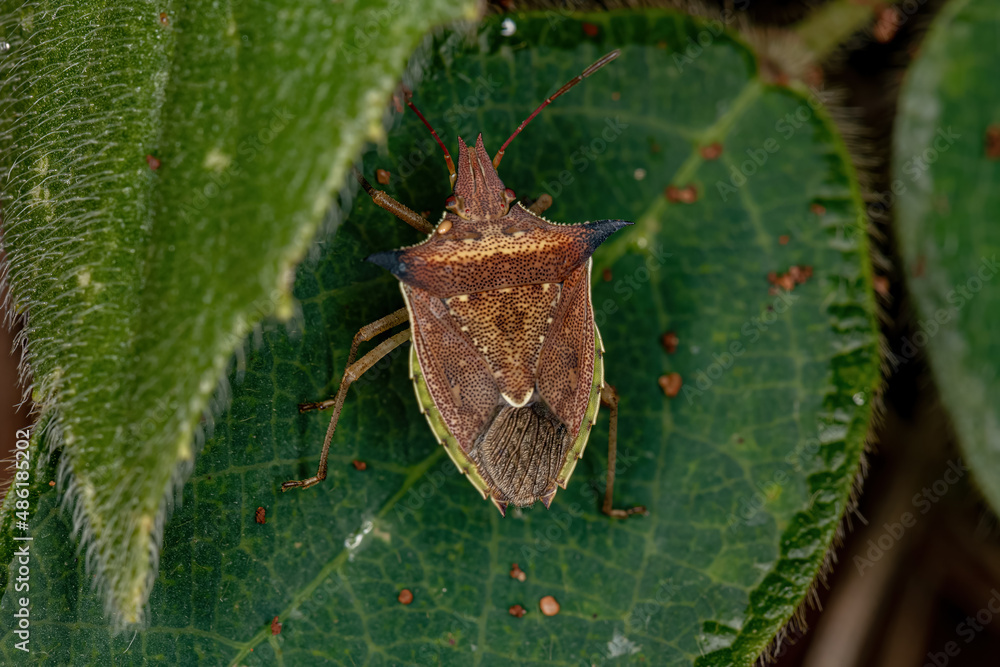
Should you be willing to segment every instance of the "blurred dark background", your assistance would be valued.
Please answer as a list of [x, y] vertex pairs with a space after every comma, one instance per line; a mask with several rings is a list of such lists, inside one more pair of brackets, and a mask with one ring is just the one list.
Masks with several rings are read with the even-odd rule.
[[[804, 607], [804, 623], [792, 623], [774, 658], [779, 667], [975, 667], [1000, 665], [1000, 615], [989, 608], [1000, 610], [1000, 538], [995, 517], [980, 499], [967, 472], [962, 474], [961, 456], [924, 359], [919, 357], [886, 372], [882, 415], [875, 428], [866, 477], [856, 512], [845, 518], [845, 533], [829, 575], [817, 585], [815, 602]], [[872, 8], [872, 24], [852, 41], [846, 53], [823, 65], [823, 87], [841, 94], [842, 106], [852, 120], [848, 135], [864, 165], [872, 192], [886, 191], [890, 182], [889, 163], [892, 131], [900, 82], [942, 0], [927, 0], [900, 25], [891, 7], [873, 1], [855, 0]], [[895, 244], [890, 212], [873, 219], [876, 281], [885, 346], [897, 353], [912, 334], [913, 317]], [[22, 393], [16, 378], [19, 359], [10, 352], [18, 321], [11, 331], [6, 311], [0, 316], [0, 456], [10, 461], [16, 430], [29, 424], [30, 405], [20, 405]], [[761, 27], [791, 25], [819, 4], [776, 0], [752, 0], [745, 15]], [[519, 10], [542, 4], [496, 0], [490, 3], [490, 11]], [[589, 8], [630, 3], [587, 3]], [[582, 6], [578, 3], [547, 3], [543, 6]], [[11, 471], [0, 472], [4, 488]]]

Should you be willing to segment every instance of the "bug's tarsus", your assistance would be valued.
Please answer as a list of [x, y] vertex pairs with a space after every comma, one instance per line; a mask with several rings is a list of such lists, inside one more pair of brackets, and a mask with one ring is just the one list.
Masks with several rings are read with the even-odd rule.
[[613, 509], [613, 493], [615, 477], [615, 471], [617, 452], [617, 435], [618, 397], [617, 393], [611, 385], [607, 384], [601, 390], [601, 401], [609, 407], [609, 437], [607, 482], [602, 509], [603, 513], [613, 518], [626, 518], [634, 514], [649, 515], [646, 506], [636, 506], [625, 509]]
[[450, 178], [450, 184], [453, 189], [457, 178], [457, 174], [454, 162], [449, 152], [437, 133], [423, 115], [411, 101], [412, 92], [404, 90], [406, 103], [409, 107], [418, 117], [428, 129], [435, 140], [442, 149], [449, 172]]
[[585, 78], [589, 76], [616, 58], [620, 55], [620, 50], [615, 49], [598, 60], [585, 69], [581, 74], [575, 77], [565, 84], [555, 93], [542, 102], [518, 127], [501, 147], [493, 159], [494, 169], [498, 168], [506, 148], [511, 142], [540, 111], [557, 98], [569, 90]]
[[350, 385], [395, 348], [410, 339], [410, 327], [385, 340], [358, 360], [354, 361], [358, 345], [363, 342], [408, 320], [407, 310], [403, 308], [361, 328], [354, 338], [343, 378], [335, 398], [315, 403], [304, 403], [299, 406], [300, 412], [316, 409], [323, 409], [333, 406], [333, 411], [324, 442], [316, 475], [307, 479], [286, 481], [282, 485], [282, 492], [293, 488], [308, 488], [324, 480], [327, 476], [329, 447]]
[[352, 167], [352, 172], [363, 188], [376, 205], [388, 211], [406, 223], [425, 234], [432, 232], [434, 227], [418, 213], [397, 201], [383, 191], [375, 189], [364, 177], [356, 167]]

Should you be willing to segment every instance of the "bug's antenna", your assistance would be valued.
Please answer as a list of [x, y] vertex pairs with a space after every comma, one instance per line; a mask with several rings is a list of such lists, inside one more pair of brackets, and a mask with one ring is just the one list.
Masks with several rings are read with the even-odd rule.
[[455, 166], [451, 155], [434, 129], [419, 110], [415, 106], [410, 99], [411, 94], [409, 90], [404, 93], [407, 104], [425, 125], [441, 148], [444, 154], [447, 166], [449, 170], [451, 187], [454, 188], [457, 177]]
[[527, 119], [523, 121], [508, 139], [501, 147], [493, 160], [494, 169], [498, 168], [506, 148], [511, 142], [540, 111], [558, 97], [566, 92], [585, 78], [589, 76], [616, 58], [620, 55], [620, 50], [616, 49], [598, 60], [585, 69], [582, 73], [571, 80], [564, 85], [555, 93], [542, 102]]

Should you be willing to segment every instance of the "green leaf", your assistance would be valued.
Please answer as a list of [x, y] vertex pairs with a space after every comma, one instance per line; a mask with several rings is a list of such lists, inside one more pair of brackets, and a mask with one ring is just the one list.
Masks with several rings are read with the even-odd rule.
[[112, 610], [125, 622], [139, 622], [153, 577], [168, 494], [190, 473], [200, 421], [233, 353], [251, 327], [267, 315], [291, 316], [294, 269], [312, 240], [350, 161], [378, 126], [386, 98], [423, 33], [434, 24], [471, 14], [472, 0], [239, 3], [151, 4], [147, 2], [91, 2], [69, 6], [45, 0], [30, 3], [8, 2], [0, 12], [0, 35], [8, 46], [0, 57], [0, 143], [7, 271], [16, 310], [28, 314], [27, 340], [36, 401], [53, 416], [54, 440], [64, 445], [62, 460], [89, 562]]
[[[1000, 256], [1000, 90], [997, 86], [996, 64], [1000, 58], [1000, 3], [995, 0], [953, 0], [941, 11], [925, 41], [902, 89], [893, 150], [894, 192], [899, 195], [896, 219], [909, 288], [917, 308], [917, 328], [892, 364], [906, 364], [925, 349], [945, 406], [949, 410], [967, 461], [985, 495], [994, 508], [1000, 508], [1000, 410], [996, 400], [1000, 387], [1000, 342], [994, 333], [1000, 328], [1000, 295], [997, 284]], [[992, 156], [988, 155], [991, 131], [995, 136]]]
[[[166, 533], [161, 568], [150, 602], [150, 627], [137, 635], [110, 635], [100, 624], [83, 566], [74, 563], [56, 493], [44, 488], [32, 526], [41, 559], [33, 601], [35, 655], [61, 664], [114, 653], [118, 661], [229, 664], [540, 664], [545, 663], [750, 664], [805, 597], [834, 537], [859, 466], [878, 370], [866, 237], [852, 232], [863, 208], [846, 151], [824, 109], [812, 107], [804, 89], [763, 84], [754, 57], [741, 42], [679, 13], [649, 12], [572, 17], [557, 14], [516, 16], [517, 33], [505, 38], [493, 20], [471, 38], [454, 32], [439, 37], [414, 100], [451, 148], [481, 132], [494, 151], [536, 104], [613, 47], [623, 56], [546, 109], [509, 147], [500, 170], [506, 184], [523, 197], [553, 194], [550, 219], [566, 222], [622, 217], [638, 223], [610, 239], [595, 257], [594, 303], [607, 351], [607, 377], [621, 395], [617, 504], [647, 504], [650, 516], [615, 522], [599, 512], [606, 462], [607, 412], [603, 411], [575, 475], [548, 512], [540, 505], [502, 517], [457, 473], [418, 412], [404, 346], [352, 386], [331, 450], [330, 477], [316, 488], [280, 493], [281, 482], [313, 474], [329, 415], [297, 413], [296, 404], [333, 394], [357, 328], [403, 305], [395, 278], [362, 259], [370, 253], [416, 242], [420, 236], [358, 193], [343, 224], [299, 270], [294, 291], [302, 313], [291, 325], [267, 323], [242, 372], [232, 375], [232, 406], [219, 418]], [[379, 167], [391, 173], [388, 193], [437, 220], [449, 190], [442, 154], [413, 113], [397, 115], [386, 145], [369, 148], [362, 166], [371, 181]], [[769, 293], [768, 272], [785, 273], [792, 266], [812, 267], [812, 276], [789, 293]], [[664, 372], [680, 372], [689, 391], [668, 400], [657, 381]], [[668, 203], [665, 186], [696, 186], [698, 202]], [[562, 611], [552, 618], [537, 611], [544, 595], [555, 595]], [[680, 337], [676, 354], [667, 355], [659, 339], [669, 329]], [[700, 149], [717, 141], [724, 145], [720, 159], [704, 159]], [[727, 191], [732, 168], [751, 174]], [[514, 562], [528, 574], [524, 583], [508, 575]], [[408, 607], [396, 601], [404, 587], [415, 595]], [[10, 591], [0, 605], [5, 615], [16, 608]], [[520, 620], [507, 612], [517, 603], [529, 611]], [[279, 636], [270, 634], [274, 615], [285, 625]], [[266, 525], [254, 522], [257, 507], [267, 510]], [[711, 42], [696, 53], [700, 33]]]

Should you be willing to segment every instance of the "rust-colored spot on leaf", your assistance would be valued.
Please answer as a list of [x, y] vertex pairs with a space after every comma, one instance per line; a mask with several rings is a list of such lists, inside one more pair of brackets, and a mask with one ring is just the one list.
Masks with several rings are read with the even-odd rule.
[[768, 273], [767, 278], [772, 287], [769, 293], [775, 294], [777, 288], [787, 291], [791, 291], [798, 285], [806, 282], [813, 275], [813, 270], [811, 266], [796, 266], [792, 265], [786, 273], [778, 274], [772, 271]]
[[403, 589], [399, 594], [397, 599], [401, 604], [405, 605], [409, 605], [413, 601], [414, 597], [412, 592], [408, 589]]
[[992, 125], [987, 128], [985, 136], [985, 152], [987, 157], [994, 160], [1000, 159], [1000, 125]]
[[256, 523], [261, 524], [266, 524], [266, 511], [264, 507], [257, 507], [255, 514], [255, 519]]
[[509, 614], [517, 618], [521, 618], [527, 613], [525, 609], [520, 604], [516, 604], [509, 608]]
[[610, 268], [604, 268], [602, 271], [602, 280], [605, 282], [610, 282], [612, 279], [612, 272]]
[[169, 15], [165, 12], [161, 12], [159, 15], [159, 21], [162, 26], [167, 27], [170, 25]]
[[552, 616], [557, 615], [560, 609], [560, 605], [552, 595], [542, 597], [539, 603], [540, 609], [545, 616]]
[[825, 207], [818, 203], [813, 203], [810, 207], [810, 211], [817, 216], [821, 216], [825, 215], [826, 211]]
[[619, 101], [621, 98], [621, 93], [617, 91], [613, 92], [612, 91], [611, 98], [614, 101]]
[[513, 563], [511, 567], [510, 574], [511, 578], [517, 579], [518, 581], [523, 582], [526, 580], [526, 573], [520, 569], [517, 563]]
[[54, 487], [56, 483], [54, 482], [56, 481], [52, 480], [49, 482], [49, 486], [52, 487]]
[[789, 243], [790, 237], [787, 235], [781, 235], [778, 240], [780, 245], [786, 245]]
[[599, 32], [599, 28], [597, 25], [590, 23], [583, 23], [582, 27], [583, 31], [587, 36], [592, 37], [596, 37]]
[[715, 160], [719, 158], [723, 151], [723, 145], [719, 142], [715, 142], [709, 145], [701, 147], [700, 152], [703, 159], [708, 160]]
[[668, 331], [661, 336], [661, 343], [665, 350], [669, 354], [674, 354], [676, 351], [679, 343], [679, 339], [676, 333], [672, 331]]
[[161, 161], [155, 157], [147, 154], [145, 158], [149, 167], [152, 171], [156, 171], [161, 165]]
[[924, 256], [922, 255], [917, 257], [912, 273], [914, 277], [923, 277], [925, 270], [925, 265], [926, 261]]
[[665, 395], [670, 398], [676, 397], [679, 393], [683, 383], [681, 375], [675, 372], [660, 377], [658, 382]]
[[387, 170], [381, 169], [376, 169], [376, 178], [378, 183], [382, 185], [387, 185], [390, 183], [391, 175]]
[[367, 466], [366, 462], [359, 460], [352, 460], [352, 464], [356, 470], [362, 471], [366, 470]]
[[281, 633], [283, 625], [279, 620], [279, 616], [275, 616], [272, 620], [270, 627], [272, 635], [278, 635]]
[[681, 203], [690, 204], [696, 202], [698, 197], [696, 188], [692, 186], [681, 188], [671, 185], [665, 188], [664, 194], [668, 201], [675, 203]]

